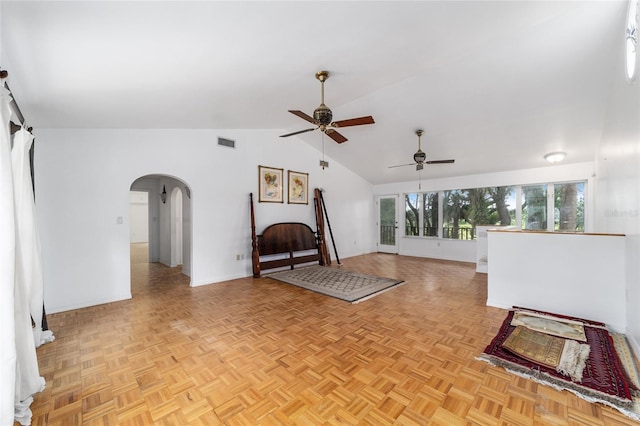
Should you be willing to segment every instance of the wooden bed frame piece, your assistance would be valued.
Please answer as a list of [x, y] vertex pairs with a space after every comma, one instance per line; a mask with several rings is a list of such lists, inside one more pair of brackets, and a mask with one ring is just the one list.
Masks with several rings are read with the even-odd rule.
[[[317, 262], [321, 265], [325, 264], [322, 254], [322, 238], [315, 233], [309, 226], [303, 223], [289, 222], [272, 224], [266, 228], [261, 235], [256, 235], [252, 193], [250, 194], [251, 208], [252, 254], [253, 277], [258, 278], [262, 270], [290, 266], [293, 270], [295, 265], [305, 263]], [[259, 260], [262, 255], [288, 254], [288, 257], [270, 260]], [[316, 252], [309, 254], [298, 254], [301, 252], [313, 250]]]

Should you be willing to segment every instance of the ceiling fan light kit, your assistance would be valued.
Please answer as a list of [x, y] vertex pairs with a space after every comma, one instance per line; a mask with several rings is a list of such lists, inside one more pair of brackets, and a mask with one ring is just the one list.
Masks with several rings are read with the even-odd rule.
[[418, 165], [422, 165], [426, 159], [426, 155], [421, 149], [421, 144], [420, 140], [423, 133], [423, 130], [420, 129], [416, 131], [416, 133], [419, 139], [419, 147], [417, 152], [413, 155], [414, 160]]
[[421, 137], [424, 132], [422, 129], [419, 129], [414, 132], [418, 137], [418, 149], [413, 157], [414, 163], [405, 164], [393, 166], [389, 166], [389, 168], [401, 167], [406, 166], [411, 166], [415, 165], [417, 171], [423, 170], [425, 164], [451, 164], [456, 161], [452, 159], [446, 160], [434, 160], [426, 161], [427, 155], [421, 149]]
[[325, 105], [324, 100], [324, 82], [329, 78], [329, 71], [318, 71], [315, 75], [321, 84], [321, 104], [313, 111], [313, 117], [299, 110], [289, 110], [289, 112], [315, 125], [316, 127], [306, 129], [282, 135], [280, 137], [287, 137], [312, 131], [318, 129], [338, 143], [346, 142], [348, 139], [334, 129], [359, 125], [374, 124], [375, 122], [372, 116], [366, 116], [345, 120], [333, 121], [333, 114], [330, 108]]
[[[322, 126], [326, 126], [330, 125], [333, 119], [333, 115], [331, 110], [324, 104], [324, 82], [328, 79], [329, 75], [328, 71], [320, 71], [316, 73], [316, 77], [321, 83], [321, 103], [314, 111], [313, 116], [316, 121]], [[326, 129], [321, 128], [322, 132]]]

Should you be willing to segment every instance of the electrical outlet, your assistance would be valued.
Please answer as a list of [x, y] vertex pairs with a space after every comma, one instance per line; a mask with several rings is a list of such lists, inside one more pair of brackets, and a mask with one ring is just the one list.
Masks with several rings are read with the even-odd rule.
[[240, 260], [241, 259], [241, 255], [239, 254], [236, 255], [236, 260]]

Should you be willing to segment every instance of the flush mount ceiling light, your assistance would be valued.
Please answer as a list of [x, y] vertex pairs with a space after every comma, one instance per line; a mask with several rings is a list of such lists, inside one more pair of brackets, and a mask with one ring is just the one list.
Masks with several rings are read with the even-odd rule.
[[545, 155], [544, 158], [548, 161], [552, 163], [556, 163], [561, 161], [566, 157], [566, 153], [564, 152], [552, 152]]

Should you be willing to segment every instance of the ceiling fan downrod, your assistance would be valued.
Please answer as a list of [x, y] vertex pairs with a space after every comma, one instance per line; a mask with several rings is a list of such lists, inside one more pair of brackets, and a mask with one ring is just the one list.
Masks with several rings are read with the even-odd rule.
[[[423, 129], [419, 129], [415, 131], [418, 137], [419, 147], [417, 152], [413, 155], [414, 160], [417, 164], [418, 165], [422, 165], [426, 159], [426, 155], [421, 149], [421, 137], [423, 133]], [[422, 168], [418, 169], [419, 170]]]
[[328, 79], [329, 75], [329, 71], [320, 71], [316, 73], [316, 77], [321, 83], [321, 103], [314, 111], [313, 118], [318, 122], [321, 131], [326, 131], [326, 127], [330, 125], [332, 121], [332, 111], [325, 105], [324, 100], [324, 82]]

